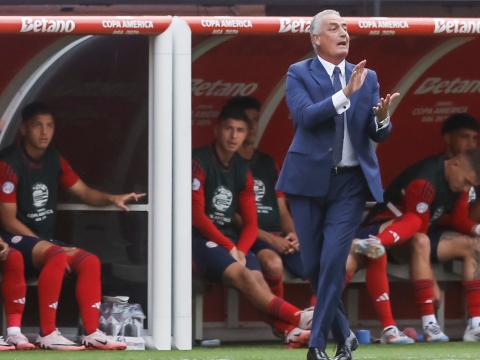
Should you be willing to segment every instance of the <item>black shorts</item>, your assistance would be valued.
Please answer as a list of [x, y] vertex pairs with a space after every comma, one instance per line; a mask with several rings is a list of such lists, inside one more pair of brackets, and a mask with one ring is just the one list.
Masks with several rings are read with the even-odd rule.
[[[194, 231], [192, 235], [192, 253], [196, 268], [202, 276], [204, 276], [209, 280], [215, 282], [222, 282], [224, 271], [232, 264], [236, 262], [236, 261], [225, 247], [219, 245], [214, 242], [207, 239]], [[246, 259], [246, 267], [251, 270], [261, 271], [260, 265], [256, 257], [252, 251], [250, 251], [245, 255]]]
[[437, 226], [437, 227], [430, 228], [428, 232], [428, 236], [430, 240], [430, 247], [431, 249], [430, 254], [430, 258], [432, 263], [437, 263], [439, 262], [438, 255], [438, 247], [443, 234], [447, 232], [452, 232], [451, 228], [441, 226]]
[[360, 239], [365, 239], [369, 237], [369, 235], [376, 236], [379, 234], [380, 228], [383, 223], [384, 222], [378, 222], [376, 223], [375, 223], [364, 225], [358, 228], [355, 235], [355, 238]]
[[292, 254], [280, 254], [269, 244], [263, 240], [257, 238], [255, 242], [251, 248], [250, 251], [256, 254], [262, 250], [266, 249], [270, 249], [276, 253], [281, 257], [284, 267], [294, 276], [300, 278], [305, 279], [303, 264], [301, 258], [300, 253], [296, 252]]
[[32, 251], [36, 244], [40, 241], [45, 240], [59, 246], [69, 246], [69, 245], [57, 240], [51, 239], [41, 239], [36, 237], [19, 235], [15, 235], [4, 231], [0, 231], [0, 235], [3, 239], [6, 242], [12, 247], [16, 249], [22, 253], [24, 259], [25, 269], [25, 275], [28, 277], [32, 277], [38, 275], [38, 270], [33, 266]]

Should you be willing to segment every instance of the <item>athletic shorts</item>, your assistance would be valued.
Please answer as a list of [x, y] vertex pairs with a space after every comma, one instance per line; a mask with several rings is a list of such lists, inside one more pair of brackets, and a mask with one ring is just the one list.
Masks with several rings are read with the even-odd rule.
[[[230, 254], [228, 250], [224, 247], [206, 239], [206, 238], [194, 231], [192, 235], [192, 254], [196, 269], [199, 273], [210, 281], [217, 282], [222, 282], [224, 271], [232, 264], [236, 262], [236, 261]], [[251, 270], [261, 271], [260, 265], [256, 257], [252, 251], [249, 251], [246, 255], [246, 267]]]
[[428, 236], [430, 240], [430, 245], [431, 249], [430, 254], [430, 258], [432, 263], [437, 263], [439, 262], [438, 255], [438, 249], [439, 243], [443, 234], [447, 232], [452, 232], [451, 228], [440, 226], [436, 226], [438, 227], [433, 227], [429, 229], [428, 234]]
[[305, 279], [303, 264], [301, 259], [300, 252], [296, 252], [292, 254], [280, 254], [269, 244], [263, 240], [257, 238], [255, 242], [251, 248], [250, 251], [256, 254], [262, 250], [269, 249], [279, 254], [282, 260], [284, 267], [294, 276], [300, 278]]
[[365, 239], [369, 237], [369, 235], [377, 236], [379, 234], [380, 228], [383, 223], [384, 222], [378, 222], [370, 224], [369, 224], [362, 226], [360, 226], [357, 230], [355, 234], [355, 238], [360, 239]]
[[42, 239], [35, 237], [30, 236], [14, 235], [4, 231], [0, 231], [0, 235], [4, 241], [8, 243], [12, 247], [16, 249], [22, 253], [24, 259], [25, 269], [25, 275], [28, 277], [32, 277], [38, 275], [38, 269], [35, 269], [33, 264], [32, 253], [34, 246], [40, 241], [45, 240], [59, 246], [64, 246], [68, 247], [69, 245], [60, 241], [52, 239]]

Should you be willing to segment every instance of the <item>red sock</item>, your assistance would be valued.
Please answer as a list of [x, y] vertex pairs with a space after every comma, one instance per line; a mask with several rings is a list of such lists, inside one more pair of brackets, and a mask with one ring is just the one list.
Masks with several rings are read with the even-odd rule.
[[2, 274], [3, 278], [2, 285], [2, 292], [6, 317], [7, 327], [21, 327], [22, 317], [25, 304], [26, 286], [24, 274], [24, 263], [22, 254], [18, 251], [16, 249], [10, 248], [7, 258], [1, 264]]
[[274, 296], [269, 305], [268, 306], [267, 312], [275, 318], [296, 326], [299, 324], [300, 316], [299, 309], [293, 305], [278, 297]]
[[470, 317], [476, 317], [480, 316], [480, 280], [473, 280], [469, 281], [464, 281], [464, 287], [466, 292], [466, 296], [468, 312]]
[[389, 294], [389, 285], [387, 275], [387, 258], [385, 254], [379, 258], [375, 259], [368, 259], [366, 274], [366, 283], [369, 294], [373, 302], [379, 319], [382, 324], [383, 328], [394, 325], [396, 324], [393, 318]]
[[421, 280], [417, 280], [413, 282], [414, 286], [416, 302], [420, 312], [420, 316], [431, 315], [435, 313], [433, 304], [434, 300], [434, 283], [432, 279], [423, 279]]
[[101, 296], [101, 265], [97, 256], [80, 249], [73, 256], [69, 256], [68, 260], [71, 270], [77, 274], [76, 295], [86, 334], [91, 334], [97, 330], [99, 323]]
[[389, 226], [385, 229], [377, 236], [385, 247], [391, 247], [389, 246], [399, 245], [407, 241], [421, 228], [422, 224], [422, 220], [417, 214], [411, 213], [406, 213], [400, 218], [396, 220]]
[[38, 281], [39, 313], [40, 311], [40, 329], [43, 336], [48, 335], [56, 329], [56, 316], [58, 301], [60, 295], [64, 274], [67, 264], [67, 256], [62, 247], [56, 246], [52, 246], [46, 251], [44, 264], [39, 276]]
[[264, 276], [266, 281], [269, 286], [272, 293], [278, 297], [283, 298], [284, 296], [284, 288], [283, 277], [281, 276]]

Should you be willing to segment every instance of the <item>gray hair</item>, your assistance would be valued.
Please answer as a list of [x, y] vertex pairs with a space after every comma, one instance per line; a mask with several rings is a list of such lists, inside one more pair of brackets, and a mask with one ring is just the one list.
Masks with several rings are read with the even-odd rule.
[[323, 17], [327, 15], [335, 15], [340, 17], [341, 16], [339, 12], [335, 10], [330, 9], [326, 9], [316, 14], [312, 19], [309, 31], [310, 31], [310, 35], [314, 35], [318, 34], [319, 28], [320, 23], [322, 18]]

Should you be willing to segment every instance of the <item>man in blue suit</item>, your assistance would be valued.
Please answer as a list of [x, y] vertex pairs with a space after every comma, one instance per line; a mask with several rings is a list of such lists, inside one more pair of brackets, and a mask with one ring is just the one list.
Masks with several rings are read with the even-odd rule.
[[374, 142], [381, 142], [390, 134], [391, 127], [388, 109], [392, 100], [400, 94], [396, 93], [380, 99], [378, 79], [375, 72], [365, 68], [366, 60], [361, 61], [355, 66], [345, 61], [349, 48], [349, 38], [346, 21], [335, 10], [324, 10], [313, 18], [310, 29], [311, 42], [317, 56], [291, 65], [288, 72], [286, 86], [286, 100], [295, 125], [295, 132], [278, 180], [277, 189], [287, 194], [299, 238], [303, 263], [317, 297], [307, 360], [329, 359], [325, 351], [327, 337], [330, 331], [338, 345], [334, 360], [348, 360], [352, 358], [351, 352], [356, 345], [356, 339], [352, 342], [348, 322], [343, 311], [341, 300], [346, 261], [354, 234], [360, 222], [365, 202], [370, 193], [378, 203], [384, 199]]

